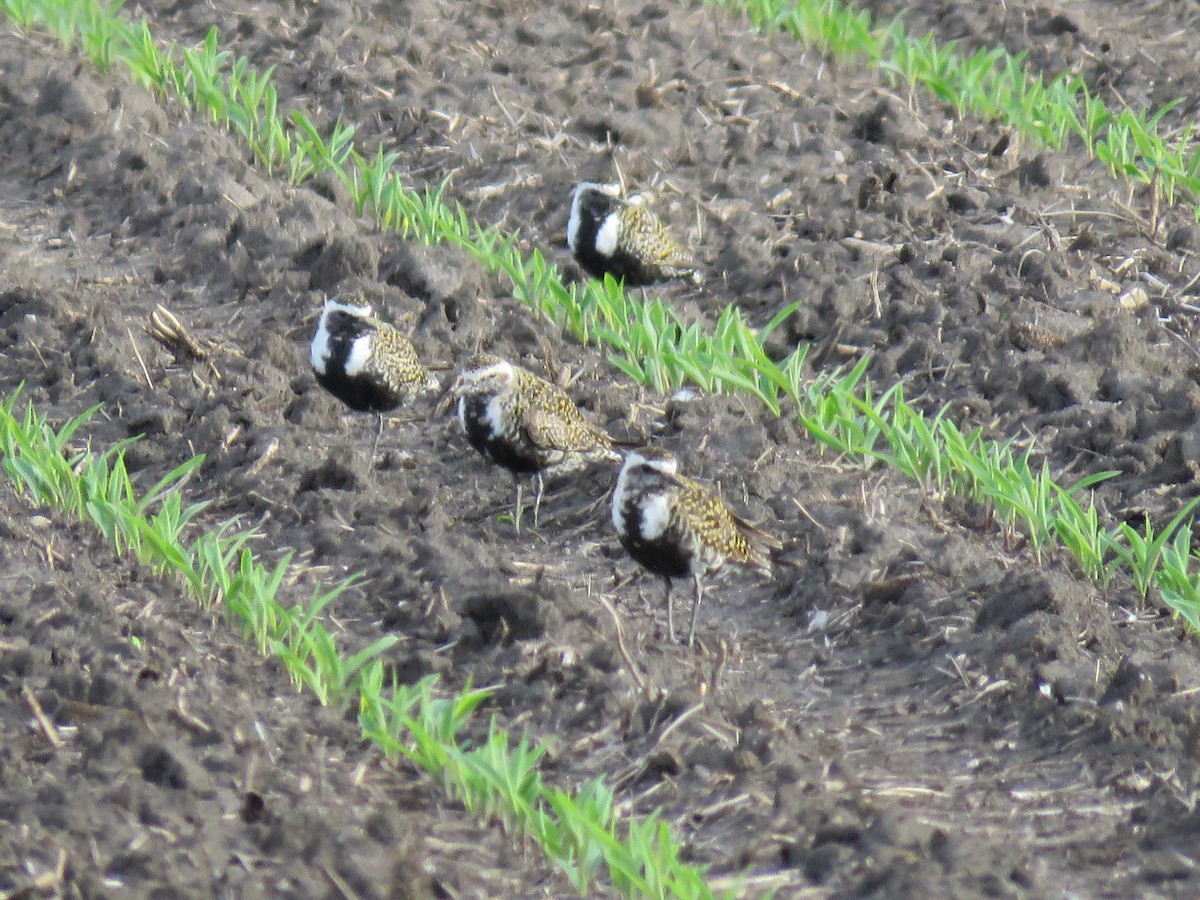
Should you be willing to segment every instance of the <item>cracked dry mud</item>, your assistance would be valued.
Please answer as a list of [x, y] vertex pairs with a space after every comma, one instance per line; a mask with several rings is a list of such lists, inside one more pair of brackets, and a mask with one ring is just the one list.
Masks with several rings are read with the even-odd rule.
[[[291, 187], [258, 171], [233, 137], [154, 102], [119, 73], [101, 75], [45, 40], [0, 35], [0, 391], [17, 386], [57, 422], [102, 403], [87, 434], [100, 445], [144, 433], [128, 456], [143, 487], [198, 452], [207, 460], [186, 488], [211, 525], [235, 515], [260, 527], [267, 559], [294, 547], [300, 573], [285, 603], [353, 571], [367, 575], [333, 610], [347, 648], [398, 634], [387, 660], [401, 678], [497, 686], [484, 717], [551, 743], [546, 778], [561, 786], [604, 774], [629, 811], [663, 810], [692, 861], [780, 896], [1195, 896], [1198, 642], [1121, 578], [1103, 596], [1059, 556], [1006, 544], [981, 510], [930, 494], [890, 472], [824, 457], [795, 423], [730, 397], [677, 402], [631, 387], [598, 355], [531, 315], [462, 252], [404, 242], [354, 219], [332, 180]], [[385, 142], [416, 187], [441, 182], [481, 220], [513, 226], [576, 277], [562, 243], [571, 186], [622, 172], [708, 261], [707, 285], [667, 284], [662, 292], [687, 319], [708, 322], [730, 301], [761, 323], [785, 302], [805, 300], [771, 349], [812, 341], [814, 371], [872, 352], [871, 377], [992, 436], [1027, 435], [1063, 479], [1119, 468], [1098, 494], [1109, 520], [1164, 521], [1200, 490], [1194, 250], [1199, 236], [1187, 211], [1159, 210], [1073, 153], [1042, 154], [987, 123], [951, 123], [936, 105], [712, 10], [664, 3], [345, 3], [139, 4], [163, 40], [197, 41], [212, 24], [321, 123], [358, 122], [361, 147]], [[0, 490], [5, 585], [0, 604], [0, 891], [30, 895], [567, 896], [569, 886], [536, 852], [516, 850], [496, 829], [475, 825], [407, 767], [390, 767], [357, 739], [353, 720], [319, 708], [228, 627], [47, 510], [35, 510]], [[419, 402], [391, 422], [375, 470], [368, 469], [373, 419], [349, 415], [318, 388], [307, 368], [307, 344], [323, 297], [360, 290], [438, 363], [486, 348], [538, 369], [583, 371], [571, 393], [601, 424], [662, 442], [752, 519], [787, 540], [790, 569], [772, 583], [731, 577], [708, 591], [697, 652], [666, 643], [659, 585], [637, 573], [612, 536], [602, 502], [615, 470], [550, 485], [541, 528], [519, 538], [501, 521], [511, 486], [470, 451], [454, 423]], [[1195, 101], [1197, 34], [1159, 4], [1007, 4], [987, 12], [935, 3], [906, 7], [911, 22], [975, 42], [1003, 41], [1049, 71], [1078, 63], [1105, 96]], [[213, 365], [176, 358], [142, 330], [160, 303], [212, 351]], [[630, 654], [651, 691], [635, 690], [598, 594], [620, 610]]]

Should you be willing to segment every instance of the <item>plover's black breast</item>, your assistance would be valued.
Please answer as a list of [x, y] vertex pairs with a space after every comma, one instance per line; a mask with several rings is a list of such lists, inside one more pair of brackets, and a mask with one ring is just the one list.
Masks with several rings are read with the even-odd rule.
[[531, 474], [539, 471], [542, 467], [538, 454], [522, 439], [502, 396], [468, 395], [459, 399], [459, 419], [469, 444], [476, 450], [498, 465], [515, 474]]
[[667, 578], [681, 578], [690, 575], [695, 554], [673, 515], [667, 486], [663, 485], [658, 489], [646, 484], [630, 486], [621, 502], [614, 507], [614, 525], [623, 546], [633, 559], [652, 573]]

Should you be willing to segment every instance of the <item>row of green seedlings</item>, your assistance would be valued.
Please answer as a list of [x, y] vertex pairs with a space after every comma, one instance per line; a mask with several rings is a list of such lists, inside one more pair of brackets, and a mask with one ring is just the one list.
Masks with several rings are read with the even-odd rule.
[[[656, 813], [637, 821], [630, 817], [622, 828], [613, 792], [598, 778], [589, 781], [575, 795], [545, 784], [536, 766], [548, 748], [532, 745], [524, 735], [514, 746], [508, 734], [492, 724], [481, 746], [464, 752], [455, 738], [467, 713], [482, 699], [481, 692], [469, 692], [456, 699], [438, 699], [431, 696], [432, 676], [409, 688], [392, 682], [390, 692], [384, 691], [380, 669], [367, 672], [359, 718], [364, 733], [382, 747], [389, 758], [404, 757], [442, 783], [473, 814], [484, 821], [498, 821], [508, 835], [533, 838], [563, 869], [580, 895], [587, 895], [598, 873], [606, 871], [613, 889], [622, 897], [714, 897], [699, 871], [682, 863], [668, 824]], [[737, 896], [734, 888], [722, 896]]]
[[92, 522], [118, 554], [128, 554], [160, 575], [178, 576], [207, 613], [216, 605], [252, 639], [261, 654], [279, 657], [297, 688], [308, 687], [323, 705], [344, 703], [355, 694], [362, 671], [399, 640], [391, 634], [348, 658], [339, 653], [335, 639], [317, 619], [324, 609], [356, 580], [346, 579], [328, 591], [316, 591], [308, 604], [285, 608], [276, 598], [292, 566], [289, 552], [273, 568], [259, 561], [248, 544], [257, 534], [232, 520], [199, 535], [190, 545], [184, 542], [183, 532], [208, 505], [202, 501], [185, 506], [180, 486], [205, 460], [199, 455], [176, 468], [140, 497], [135, 489], [124, 461], [126, 451], [137, 439], [126, 439], [98, 454], [89, 447], [72, 452], [71, 439], [100, 407], [89, 409], [56, 430], [29, 404], [21, 418], [14, 413], [20, 391], [0, 405], [0, 451], [5, 471], [15, 488], [36, 504], [49, 506], [80, 520]]
[[1170, 205], [1180, 190], [1192, 199], [1194, 216], [1200, 218], [1200, 147], [1193, 144], [1194, 128], [1190, 123], [1174, 133], [1163, 132], [1162, 119], [1181, 102], [1176, 98], [1153, 112], [1137, 112], [1129, 108], [1112, 109], [1100, 98], [1092, 95], [1084, 78], [1066, 71], [1051, 79], [1030, 75], [1025, 68], [1025, 53], [1014, 56], [1001, 48], [982, 49], [968, 56], [960, 53], [956, 41], [939, 42], [931, 35], [911, 38], [899, 17], [884, 27], [876, 27], [868, 11], [857, 11], [838, 0], [708, 0], [716, 4], [742, 13], [761, 29], [785, 32], [836, 57], [865, 57], [894, 81], [927, 88], [938, 100], [953, 107], [960, 119], [971, 114], [1001, 122], [1025, 136], [1058, 150], [1070, 139], [1079, 138], [1089, 156], [1105, 165], [1112, 175], [1149, 186]]
[[[1013, 442], [984, 441], [978, 429], [967, 438], [942, 414], [930, 422], [904, 402], [899, 384], [873, 402], [864, 359], [845, 376], [834, 375], [803, 383], [804, 346], [777, 364], [765, 353], [764, 340], [798, 305], [787, 306], [755, 333], [733, 305], [724, 309], [711, 336], [695, 324], [686, 326], [662, 300], [637, 301], [612, 280], [565, 286], [556, 267], [536, 249], [526, 258], [516, 236], [474, 223], [460, 203], [451, 208], [441, 199], [447, 183], [421, 193], [408, 190], [394, 170], [399, 155], [380, 149], [371, 157], [353, 147], [354, 126], [338, 123], [327, 140], [299, 110], [283, 118], [269, 68], [264, 74], [221, 48], [214, 28], [199, 49], [158, 48], [145, 20], [134, 26], [90, 0], [0, 0], [27, 12], [21, 25], [46, 24], [69, 49], [79, 31], [84, 47], [102, 67], [121, 59], [147, 89], [171, 96], [240, 132], [270, 171], [287, 161], [288, 177], [296, 182], [321, 172], [334, 172], [353, 194], [359, 215], [371, 212], [379, 225], [431, 243], [446, 242], [466, 248], [490, 270], [508, 275], [516, 297], [583, 339], [615, 349], [609, 360], [636, 382], [666, 391], [689, 381], [708, 391], [746, 391], [776, 414], [785, 398], [794, 402], [802, 423], [819, 442], [843, 454], [888, 462], [917, 480], [972, 497], [994, 508], [1007, 532], [1021, 526], [1039, 556], [1051, 539], [1066, 547], [1084, 575], [1107, 587], [1117, 569], [1128, 569], [1142, 597], [1156, 584], [1164, 601], [1195, 627], [1200, 627], [1200, 591], [1191, 569], [1189, 504], [1160, 532], [1147, 522], [1140, 532], [1123, 522], [1111, 530], [1100, 527], [1093, 500], [1078, 499], [1101, 475], [1062, 489], [1044, 466], [1038, 473], [1029, 466], [1033, 447], [1017, 457]], [[802, 2], [785, 10], [765, 1], [738, 5], [761, 23], [784, 28], [840, 54], [878, 49], [868, 55], [882, 59], [884, 38], [899, 48], [907, 40], [895, 24], [885, 33], [873, 32], [869, 17], [832, 2]], [[60, 8], [85, 9], [86, 13], [46, 14]], [[889, 449], [874, 448], [881, 437]]]
[[117, 15], [117, 6], [106, 7], [92, 0], [0, 0], [0, 5], [21, 28], [45, 25], [68, 51], [78, 43], [102, 70], [120, 61], [143, 87], [159, 96], [168, 96], [242, 136], [269, 173], [279, 172], [296, 184], [318, 174], [332, 173], [348, 187], [359, 215], [370, 214], [379, 226], [428, 243], [445, 242], [461, 246], [492, 271], [510, 279], [515, 299], [537, 310], [584, 342], [602, 341], [609, 347], [611, 363], [636, 381], [665, 392], [688, 380], [711, 392], [749, 391], [778, 415], [780, 395], [796, 391], [803, 373], [799, 354], [776, 365], [762, 350], [762, 343], [800, 304], [790, 305], [759, 330], [750, 329], [736, 305], [723, 309], [710, 335], [698, 323], [687, 327], [659, 297], [645, 302], [627, 295], [616, 280], [566, 286], [556, 267], [539, 252], [524, 256], [518, 235], [475, 224], [460, 203], [451, 207], [442, 200], [446, 184], [420, 192], [409, 190], [394, 170], [400, 154], [382, 150], [364, 156], [354, 147], [355, 126], [337, 122], [327, 139], [299, 109], [284, 115], [272, 79], [273, 67], [262, 71], [220, 47], [217, 29], [211, 29], [197, 48], [160, 47], [145, 20], [132, 25]]
[[280, 660], [298, 689], [308, 688], [322, 704], [340, 706], [357, 701], [362, 735], [376, 743], [390, 760], [403, 756], [430, 774], [482, 821], [499, 821], [507, 833], [534, 838], [583, 895], [603, 873], [622, 897], [708, 898], [714, 896], [700, 871], [683, 863], [668, 827], [655, 814], [640, 820], [618, 815], [612, 792], [597, 778], [573, 793], [546, 785], [536, 767], [548, 748], [533, 745], [524, 734], [515, 742], [492, 721], [485, 740], [477, 748], [464, 745], [458, 736], [491, 692], [467, 687], [456, 695], [438, 696], [433, 676], [413, 685], [386, 682], [382, 655], [399, 641], [390, 634], [346, 657], [318, 616], [357, 579], [348, 577], [326, 592], [316, 588], [309, 604], [286, 607], [277, 598], [291, 571], [291, 552], [272, 567], [262, 563], [248, 545], [256, 533], [230, 521], [185, 543], [184, 531], [207, 506], [203, 501], [185, 505], [181, 486], [204, 461], [200, 455], [177, 467], [139, 497], [125, 464], [125, 452], [138, 438], [126, 439], [97, 454], [90, 446], [72, 451], [72, 439], [99, 408], [95, 406], [56, 429], [29, 404], [22, 417], [14, 413], [20, 391], [0, 405], [0, 454], [4, 471], [20, 496], [94, 525], [119, 555], [129, 554], [159, 576], [176, 577], [207, 612], [218, 606], [263, 655]]
[[[352, 148], [353, 128], [337, 126], [327, 142], [301, 112], [285, 120], [278, 112], [278, 97], [268, 72], [260, 73], [243, 58], [228, 66], [230, 53], [220, 50], [215, 28], [198, 49], [159, 49], [145, 20], [133, 26], [118, 17], [119, 4], [108, 7], [82, 0], [61, 3], [32, 0], [3, 0], [2, 8], [23, 27], [45, 24], [68, 51], [78, 39], [85, 52], [103, 69], [120, 59], [144, 87], [179, 99], [240, 132], [272, 174], [286, 162], [286, 176], [295, 184], [329, 170], [346, 179], [345, 161], [352, 156], [364, 176], [364, 186], [353, 185], [360, 215], [373, 195], [379, 223], [417, 234], [428, 243], [452, 240], [511, 275], [517, 297], [532, 306], [549, 280], [562, 302], [558, 310], [543, 310], [561, 319], [583, 340], [593, 339], [593, 332], [623, 328], [632, 316], [643, 319], [646, 328], [628, 344], [626, 358], [613, 363], [642, 382], [667, 388], [676, 376], [669, 360], [681, 355], [669, 338], [679, 323], [661, 301], [640, 305], [610, 279], [599, 298], [582, 296], [576, 288], [566, 289], [556, 272], [538, 255], [528, 265], [517, 245], [517, 237], [472, 225], [461, 206], [451, 212], [440, 200], [442, 189], [420, 195], [403, 190], [393, 170], [395, 154], [367, 163]], [[612, 794], [598, 781], [587, 786], [578, 802], [565, 792], [543, 786], [538, 778], [535, 794], [544, 800], [526, 827], [582, 891], [604, 863], [615, 886], [633, 896], [711, 897], [700, 873], [682, 863], [666, 825], [652, 817], [640, 823], [631, 819], [621, 825], [626, 837], [618, 838], [619, 819], [612, 812]], [[787, 309], [756, 336], [746, 328], [737, 310], [731, 307], [719, 317], [716, 340], [755, 349], [758, 363], [771, 363], [761, 352], [761, 340], [792, 312]], [[475, 796], [494, 797], [468, 776], [476, 752], [450, 748], [456, 756], [455, 768], [442, 774], [464, 802]], [[336, 661], [329, 634], [312, 620], [346, 585], [315, 600], [302, 620], [306, 642], [315, 644], [326, 666]], [[268, 646], [327, 702], [317, 672], [291, 647], [275, 643]], [[351, 673], [382, 676], [382, 670], [367, 663], [391, 645], [390, 637], [350, 658]], [[764, 401], [779, 394], [760, 390], [755, 381], [733, 373], [740, 386], [757, 390]], [[520, 822], [528, 803], [517, 798], [504, 804]], [[287, 558], [269, 575], [276, 590], [287, 567]], [[269, 605], [255, 605], [251, 614], [269, 619], [276, 611]], [[404, 707], [407, 688], [393, 685], [393, 699]], [[420, 721], [410, 718], [386, 720], [414, 730]], [[690, 357], [678, 364], [699, 376], [703, 372]], [[689, 332], [698, 345], [706, 341], [697, 326]], [[491, 748], [508, 737], [502, 732], [493, 732]], [[711, 390], [717, 388], [711, 377], [704, 379]], [[248, 534], [231, 536], [244, 543]]]
[[1123, 521], [1108, 529], [1101, 524], [1091, 487], [1121, 473], [1111, 470], [1086, 476], [1067, 488], [1057, 484], [1044, 461], [1039, 468], [1033, 461], [1034, 447], [1018, 450], [1015, 439], [997, 443], [985, 439], [979, 427], [965, 434], [942, 410], [930, 420], [905, 402], [901, 383], [876, 397], [865, 375], [866, 359], [849, 372], [820, 378], [808, 388], [809, 396], [799, 404], [801, 421], [817, 441], [845, 457], [884, 462], [922, 484], [931, 495], [959, 494], [979, 503], [996, 514], [1007, 540], [1022, 533], [1040, 561], [1052, 544], [1065, 549], [1081, 574], [1107, 591], [1116, 574], [1127, 572], [1143, 603], [1155, 585], [1164, 603], [1200, 632], [1200, 557], [1192, 551], [1192, 523], [1200, 497], [1192, 499], [1160, 530], [1147, 519], [1140, 530]]

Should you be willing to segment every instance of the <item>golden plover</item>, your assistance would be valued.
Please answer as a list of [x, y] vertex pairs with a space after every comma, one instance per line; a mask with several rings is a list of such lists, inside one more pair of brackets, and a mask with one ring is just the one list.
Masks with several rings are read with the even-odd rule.
[[458, 417], [469, 443], [483, 455], [512, 474], [516, 490], [514, 524], [519, 533], [522, 510], [522, 475], [534, 474], [536, 479], [534, 521], [537, 526], [543, 490], [543, 474], [568, 472], [598, 459], [619, 460], [620, 456], [612, 449], [615, 442], [606, 432], [587, 420], [565, 391], [521, 367], [495, 356], [480, 356], [471, 360], [463, 367], [451, 393], [457, 400]]
[[379, 434], [383, 433], [383, 414], [395, 409], [412, 396], [438, 387], [438, 381], [420, 362], [411, 342], [390, 325], [375, 318], [371, 306], [346, 303], [332, 298], [326, 300], [311, 346], [311, 364], [319, 384], [353, 411], [375, 412], [379, 420]]
[[669, 454], [653, 447], [629, 452], [618, 478], [612, 502], [612, 522], [626, 551], [643, 567], [664, 579], [669, 637], [676, 640], [671, 598], [672, 580], [690, 576], [694, 584], [694, 597], [687, 637], [688, 646], [692, 645], [703, 592], [702, 578], [730, 563], [770, 573], [769, 551], [783, 547], [779, 540], [738, 517], [719, 497], [679, 473], [676, 459]]
[[600, 278], [607, 272], [631, 285], [642, 285], [671, 277], [689, 276], [698, 281], [699, 274], [695, 259], [666, 230], [658, 216], [640, 202], [640, 198], [622, 198], [619, 184], [603, 184], [584, 182], [577, 186], [573, 197], [568, 225], [568, 244], [580, 265], [592, 276]]

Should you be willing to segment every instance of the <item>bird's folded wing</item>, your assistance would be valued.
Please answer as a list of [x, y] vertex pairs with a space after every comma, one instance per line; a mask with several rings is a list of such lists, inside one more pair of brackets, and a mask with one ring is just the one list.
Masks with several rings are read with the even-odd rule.
[[599, 431], [583, 418], [573, 406], [558, 408], [535, 408], [527, 410], [523, 418], [523, 427], [531, 442], [540, 448], [572, 452], [585, 452], [596, 448], [602, 441]]
[[657, 263], [686, 268], [693, 266], [695, 262], [690, 253], [667, 232], [661, 220], [651, 210], [638, 207], [628, 208], [625, 224], [627, 244], [638, 247]]
[[727, 545], [736, 533], [733, 523], [733, 517], [723, 502], [697, 483], [681, 476], [672, 477], [676, 487], [675, 494], [678, 512], [689, 531], [703, 535], [723, 552], [727, 550]]
[[766, 565], [765, 553], [782, 546], [778, 539], [737, 516], [721, 499], [698, 484], [680, 476], [674, 478], [678, 486], [679, 508], [690, 529], [697, 533], [704, 534], [713, 547], [731, 559], [753, 565]]

